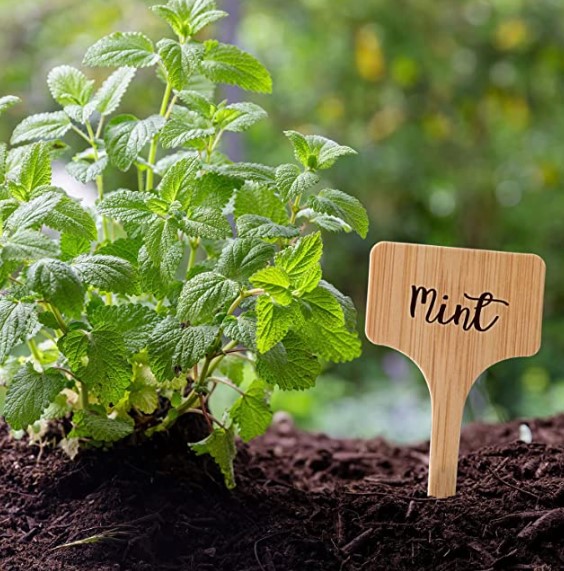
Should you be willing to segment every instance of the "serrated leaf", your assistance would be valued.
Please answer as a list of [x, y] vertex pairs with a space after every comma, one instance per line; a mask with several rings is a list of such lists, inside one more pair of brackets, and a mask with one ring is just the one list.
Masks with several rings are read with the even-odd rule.
[[127, 32], [125, 33], [117, 32], [103, 38], [97, 42], [87, 50], [83, 63], [88, 66], [111, 67], [116, 67], [127, 66], [137, 68], [148, 67], [157, 63], [159, 58], [155, 51], [153, 44], [149, 38], [143, 34], [138, 32]]
[[8, 95], [0, 98], [0, 115], [4, 113], [6, 111], [20, 102], [22, 101], [19, 97], [13, 96]]
[[345, 325], [345, 320], [342, 308], [338, 300], [325, 288], [319, 286], [309, 292], [303, 294], [301, 301], [302, 307], [305, 307], [305, 313], [308, 319], [313, 319], [315, 323], [325, 328], [334, 329]]
[[116, 419], [100, 415], [90, 411], [79, 410], [74, 414], [73, 419], [74, 428], [68, 436], [72, 438], [90, 438], [97, 441], [104, 442], [116, 442], [132, 434], [134, 430], [134, 421], [128, 422], [118, 418]]
[[320, 136], [305, 136], [295, 131], [286, 131], [285, 134], [293, 144], [296, 158], [307, 168], [316, 169], [326, 169], [331, 167], [339, 157], [343, 156], [357, 154], [352, 148], [346, 146], [342, 146], [331, 140]]
[[218, 328], [205, 325], [200, 326], [190, 326], [183, 328], [181, 334], [178, 339], [172, 358], [173, 366], [181, 369], [186, 372], [203, 358], [204, 358], [216, 341]]
[[132, 263], [132, 265], [137, 266], [139, 251], [142, 245], [142, 239], [120, 238], [115, 241], [103, 244], [96, 249], [96, 253], [99, 254], [116, 256], [127, 260]]
[[282, 165], [276, 170], [276, 182], [282, 198], [285, 201], [293, 199], [304, 194], [316, 185], [320, 179], [318, 175], [308, 170], [303, 172], [295, 165], [288, 164]]
[[272, 418], [272, 414], [267, 400], [268, 394], [267, 388], [264, 382], [260, 380], [255, 380], [240, 398], [235, 402], [231, 408], [230, 414], [237, 426], [239, 434], [244, 441], [248, 442], [254, 438], [264, 433], [270, 425]]
[[63, 233], [60, 240], [61, 258], [64, 262], [70, 260], [82, 254], [89, 253], [91, 248], [91, 240], [89, 239]]
[[204, 75], [214, 82], [237, 85], [243, 89], [263, 93], [270, 93], [272, 89], [272, 79], [265, 67], [254, 57], [235, 46], [221, 43], [215, 40], [209, 40], [204, 43], [205, 49], [204, 57], [201, 63], [201, 69]]
[[139, 271], [141, 287], [142, 291], [153, 294], [158, 299], [162, 299], [167, 296], [171, 287], [171, 282], [163, 278], [160, 269], [160, 264], [158, 265], [154, 263], [149, 255], [145, 246], [143, 246], [139, 251], [138, 261], [139, 265], [138, 269]]
[[256, 337], [257, 343], [257, 348], [260, 353], [265, 353], [271, 349], [278, 343], [284, 339], [290, 329], [299, 323], [297, 312], [293, 305], [287, 306], [280, 305], [271, 298], [267, 296], [260, 296], [256, 302], [257, 325]]
[[108, 157], [104, 154], [100, 159], [94, 162], [89, 162], [85, 160], [76, 160], [66, 165], [66, 170], [70, 175], [81, 183], [86, 184], [96, 179], [96, 177], [102, 175], [108, 165]]
[[0, 143], [0, 187], [3, 187], [6, 179], [7, 163], [7, 159], [8, 155], [7, 146], [5, 143]]
[[235, 436], [232, 427], [227, 430], [221, 428], [216, 428], [207, 438], [197, 443], [190, 444], [190, 447], [197, 455], [210, 454], [218, 465], [224, 477], [227, 488], [231, 489], [235, 487], [235, 480], [233, 466], [233, 461], [236, 455]]
[[264, 239], [281, 238], [292, 238], [299, 235], [299, 229], [292, 225], [278, 224], [263, 216], [245, 214], [239, 217], [237, 221], [237, 229], [240, 237], [255, 237]]
[[180, 224], [184, 232], [190, 236], [211, 239], [221, 239], [231, 237], [233, 233], [232, 229], [227, 219], [220, 210], [212, 208], [198, 207], [193, 209], [189, 217], [180, 220]]
[[5, 238], [2, 245], [1, 256], [3, 261], [31, 261], [47, 257], [53, 257], [58, 255], [59, 251], [57, 244], [39, 231], [26, 229], [21, 229]]
[[53, 303], [62, 310], [67, 312], [72, 315], [80, 314], [84, 299], [84, 291], [82, 283], [76, 272], [67, 264], [59, 260], [48, 258], [44, 258], [34, 263], [28, 270], [27, 276], [28, 280], [28, 285], [35, 291], [43, 295], [46, 300]]
[[37, 315], [35, 310], [34, 305], [5, 299], [0, 299], [0, 364], [4, 361], [6, 357], [16, 345], [32, 337], [36, 332], [38, 325]]
[[251, 275], [264, 266], [271, 260], [274, 254], [275, 250], [274, 246], [263, 241], [257, 238], [238, 238], [229, 242], [223, 249], [218, 261], [217, 267], [217, 271], [223, 275], [238, 282], [245, 283]]
[[174, 220], [155, 217], [147, 228], [145, 235], [145, 244], [149, 255], [154, 264], [158, 267], [164, 280], [172, 280], [175, 276], [182, 257], [182, 248], [178, 236], [178, 226]]
[[95, 102], [89, 102], [84, 105], [66, 105], [64, 108], [64, 112], [74, 121], [83, 125], [87, 123], [95, 111], [96, 110], [96, 106]]
[[179, 100], [186, 104], [188, 108], [196, 112], [204, 118], [211, 121], [215, 107], [215, 105], [211, 98], [207, 97], [206, 95], [192, 89], [188, 89], [177, 92]]
[[174, 164], [167, 170], [158, 188], [161, 198], [170, 204], [176, 200], [186, 203], [196, 179], [198, 171], [200, 167], [200, 160], [196, 157], [185, 157]]
[[98, 91], [93, 98], [97, 111], [103, 116], [107, 116], [112, 114], [119, 107], [120, 103], [136, 73], [135, 67], [121, 67], [109, 76]]
[[305, 236], [294, 245], [285, 249], [275, 256], [275, 265], [280, 268], [285, 270], [289, 276], [292, 286], [297, 293], [301, 294], [305, 292], [312, 291], [318, 284], [321, 278], [320, 258], [321, 258], [323, 246], [320, 233], [319, 232]]
[[[290, 290], [290, 278], [287, 272], [281, 268], [273, 266], [269, 266], [258, 271], [250, 277], [250, 282], [254, 287], [262, 289], [278, 303], [282, 305], [289, 305], [292, 301], [292, 294]], [[260, 315], [259, 320], [260, 323]]]
[[224, 323], [224, 333], [227, 337], [240, 343], [250, 350], [257, 350], [256, 335], [257, 337], [257, 323], [255, 318], [247, 312], [237, 317], [230, 316]]
[[139, 285], [137, 273], [131, 263], [124, 259], [113, 256], [95, 254], [97, 255], [83, 255], [78, 257], [73, 261], [72, 266], [76, 271], [84, 283], [95, 287], [105, 292], [109, 292], [125, 294], [135, 294], [139, 292]]
[[139, 387], [135, 387], [130, 393], [129, 400], [130, 405], [139, 411], [145, 414], [151, 414], [156, 411], [159, 405], [159, 395], [153, 386], [140, 385]]
[[60, 372], [48, 369], [43, 372], [39, 372], [34, 369], [33, 364], [28, 362], [14, 375], [7, 392], [3, 413], [7, 421], [14, 430], [24, 429], [40, 418], [43, 411], [55, 398], [65, 386], [67, 380]]
[[220, 172], [230, 177], [245, 181], [269, 185], [275, 183], [275, 169], [269, 166], [252, 163], [246, 163], [236, 163], [222, 166]]
[[53, 140], [62, 138], [69, 132], [72, 126], [70, 119], [64, 111], [43, 113], [30, 116], [17, 125], [13, 132], [10, 142], [14, 145], [37, 140]]
[[149, 364], [156, 379], [162, 382], [169, 380], [177, 376], [179, 372], [174, 369], [173, 357], [179, 339], [182, 333], [182, 324], [175, 318], [169, 315], [157, 325], [149, 336], [148, 345]]
[[16, 178], [10, 178], [9, 183], [9, 189], [12, 195], [21, 200], [28, 200], [31, 192], [37, 188], [51, 184], [52, 175], [51, 160], [47, 146], [41, 143], [37, 143], [25, 149], [21, 158]]
[[294, 149], [294, 153], [297, 160], [305, 167], [314, 166], [309, 164], [310, 150], [309, 145], [305, 136], [298, 132], [289, 130], [284, 132], [285, 136], [290, 140]]
[[310, 197], [310, 206], [317, 212], [337, 217], [345, 222], [363, 238], [367, 235], [369, 225], [369, 221], [367, 213], [365, 209], [358, 199], [338, 190], [332, 189], [324, 189], [317, 194], [319, 195]]
[[222, 130], [233, 132], [241, 132], [245, 131], [258, 122], [267, 117], [266, 111], [261, 107], [253, 103], [245, 102], [228, 105], [218, 110], [215, 114], [213, 119], [215, 124]]
[[68, 360], [73, 371], [92, 391], [104, 405], [116, 404], [123, 396], [131, 381], [132, 373], [131, 366], [125, 358], [126, 348], [122, 334], [112, 329], [100, 328], [88, 332], [80, 330], [72, 330], [58, 341], [59, 347]]
[[49, 227], [71, 236], [78, 238], [84, 238], [92, 241], [97, 239], [97, 230], [95, 221], [89, 213], [81, 207], [77, 201], [65, 195], [61, 195], [62, 198], [48, 214], [44, 220], [44, 224]]
[[240, 181], [235, 181], [231, 178], [214, 171], [206, 171], [197, 180], [191, 191], [190, 200], [183, 203], [183, 207], [187, 208], [200, 206], [222, 211], [232, 198], [234, 191], [241, 185]]
[[305, 322], [299, 333], [304, 342], [310, 349], [315, 354], [326, 360], [337, 363], [350, 361], [361, 356], [362, 345], [357, 333], [346, 328], [344, 325], [337, 328], [330, 328], [313, 320]]
[[284, 202], [277, 197], [272, 189], [265, 186], [254, 183], [248, 183], [236, 191], [234, 203], [234, 213], [236, 218], [249, 214], [266, 217], [276, 223], [281, 224], [289, 223], [289, 217]]
[[317, 213], [312, 208], [305, 208], [300, 210], [297, 219], [300, 220], [306, 220], [312, 224], [316, 225], [320, 229], [332, 232], [339, 232], [343, 231], [347, 233], [353, 231], [352, 227], [340, 218], [330, 215]]
[[217, 21], [218, 20], [228, 16], [228, 13], [224, 11], [215, 9], [215, 0], [201, 0], [194, 2], [190, 19], [190, 26], [192, 35], [196, 34], [205, 27]]
[[283, 390], [303, 390], [313, 387], [321, 369], [317, 358], [312, 354], [297, 335], [290, 332], [283, 341], [279, 343], [266, 353], [258, 355], [256, 366], [258, 375], [272, 385], [277, 385]]
[[238, 295], [240, 286], [234, 281], [214, 272], [205, 272], [197, 275], [185, 283], [178, 301], [177, 316], [183, 321], [195, 324], [210, 322], [216, 314], [227, 309]]
[[215, 129], [204, 119], [196, 113], [183, 107], [176, 106], [173, 110], [170, 118], [166, 123], [161, 133], [160, 137], [161, 143], [164, 149], [168, 149], [181, 147], [186, 144], [194, 144], [207, 138], [215, 135]]
[[63, 65], [52, 69], [48, 76], [47, 83], [52, 96], [61, 106], [74, 105], [83, 106], [88, 103], [92, 94], [93, 90], [94, 81], [89, 79], [79, 70], [70, 66]]
[[23, 229], [40, 226], [43, 223], [50, 213], [62, 199], [63, 195], [52, 191], [48, 191], [35, 198], [29, 202], [21, 204], [7, 219], [4, 226], [7, 231], [13, 231], [16, 229]]
[[108, 195], [99, 203], [97, 208], [99, 213], [113, 219], [126, 225], [140, 226], [151, 221], [154, 216], [146, 202], [151, 199], [154, 195], [150, 193], [132, 191], [128, 190], [117, 190]]
[[165, 122], [165, 118], [158, 115], [154, 115], [144, 120], [138, 120], [134, 115], [120, 115], [112, 120], [105, 129], [104, 139], [107, 153], [112, 163], [122, 171], [127, 171], [136, 160], [145, 146], [162, 128]]
[[149, 307], [137, 304], [125, 304], [121, 305], [102, 305], [95, 308], [89, 315], [89, 320], [95, 328], [113, 329], [123, 334], [124, 341], [128, 352], [133, 353], [141, 351], [147, 344], [149, 339], [155, 328], [160, 323], [161, 319], [155, 311]]
[[197, 44], [180, 44], [179, 42], [169, 39], [163, 39], [157, 45], [159, 55], [167, 72], [168, 80], [174, 89], [181, 90], [185, 87], [191, 75], [197, 70], [199, 61], [203, 53], [202, 47]]

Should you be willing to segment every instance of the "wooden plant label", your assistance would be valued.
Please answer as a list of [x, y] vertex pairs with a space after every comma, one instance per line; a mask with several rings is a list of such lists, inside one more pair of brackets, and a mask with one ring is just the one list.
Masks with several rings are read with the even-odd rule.
[[480, 374], [491, 365], [508, 358], [534, 355], [540, 348], [545, 265], [542, 259], [535, 255], [381, 242], [371, 252], [366, 323], [366, 335], [371, 342], [401, 351], [418, 365], [426, 380], [431, 395], [432, 417], [428, 495], [440, 498], [455, 495], [460, 433], [464, 405], [471, 387]]

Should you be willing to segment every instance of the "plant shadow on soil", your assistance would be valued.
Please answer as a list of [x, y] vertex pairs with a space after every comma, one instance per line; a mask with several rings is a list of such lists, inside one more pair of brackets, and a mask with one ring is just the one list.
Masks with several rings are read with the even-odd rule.
[[[180, 438], [159, 438], [135, 448], [118, 446], [109, 451], [85, 451], [71, 462], [60, 449], [40, 448], [10, 438], [5, 424], [0, 427], [0, 570], [129, 571], [169, 570], [204, 571], [303, 571], [420, 569], [439, 570], [515, 569], [548, 570], [564, 568], [564, 416], [528, 422], [534, 437], [532, 445], [517, 441], [519, 421], [498, 425], [472, 425], [463, 431], [457, 496], [443, 501], [426, 498], [427, 445], [399, 447], [382, 440], [339, 440], [295, 430], [288, 418], [276, 423], [266, 435], [246, 445], [240, 444], [236, 466], [238, 487], [228, 493], [212, 460], [191, 456]], [[59, 547], [94, 536], [95, 542]]]

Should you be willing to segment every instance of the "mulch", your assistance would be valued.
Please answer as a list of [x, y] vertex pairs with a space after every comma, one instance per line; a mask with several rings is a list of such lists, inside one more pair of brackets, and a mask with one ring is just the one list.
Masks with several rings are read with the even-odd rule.
[[288, 418], [279, 418], [268, 434], [246, 445], [241, 443], [236, 464], [238, 487], [227, 492], [212, 461], [192, 457], [182, 439], [161, 437], [137, 447], [117, 446], [108, 451], [88, 450], [71, 462], [59, 448], [40, 447], [10, 438], [6, 425], [0, 425], [0, 570], [5, 571], [150, 571], [234, 571], [487, 570], [564, 570], [564, 415], [548, 419], [527, 421], [534, 437], [531, 445], [518, 441], [519, 421], [498, 425], [471, 425], [463, 431], [457, 496], [444, 500], [426, 498], [427, 445], [398, 447], [384, 440], [342, 440], [296, 430]]

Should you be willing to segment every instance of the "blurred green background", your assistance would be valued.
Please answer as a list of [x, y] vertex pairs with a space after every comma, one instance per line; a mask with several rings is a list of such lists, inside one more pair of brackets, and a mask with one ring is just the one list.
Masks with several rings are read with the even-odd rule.
[[[367, 207], [373, 224], [366, 242], [352, 235], [329, 236], [324, 261], [327, 278], [356, 300], [362, 330], [369, 248], [380, 239], [531, 252], [543, 255], [548, 267], [543, 348], [535, 358], [504, 362], [490, 369], [474, 387], [467, 406], [467, 419], [500, 420], [521, 416], [544, 416], [564, 409], [564, 251], [564, 4], [559, 0], [462, 0], [219, 0], [219, 4], [232, 15], [214, 30], [224, 41], [234, 41], [263, 60], [274, 75], [274, 95], [253, 98], [269, 111], [271, 118], [244, 137], [227, 141], [231, 157], [275, 164], [289, 160], [291, 151], [282, 131], [287, 128], [322, 134], [358, 149], [359, 157], [341, 161], [332, 173], [331, 185], [358, 196]], [[49, 69], [61, 63], [79, 65], [86, 47], [108, 32], [141, 29], [154, 37], [165, 30], [147, 9], [148, 0], [0, 0], [0, 94], [18, 94], [26, 102], [10, 111], [0, 126], [2, 139], [24, 115], [52, 108], [45, 81]], [[429, 404], [425, 384], [419, 372], [401, 355], [366, 344], [362, 359], [327, 370], [314, 391], [276, 396], [274, 406], [291, 411], [302, 426], [339, 435], [385, 435], [399, 441], [426, 437], [429, 427]], [[123, 106], [140, 117], [154, 111], [162, 88], [154, 80], [144, 86], [142, 73]], [[223, 95], [236, 100], [245, 96], [230, 88]]]

